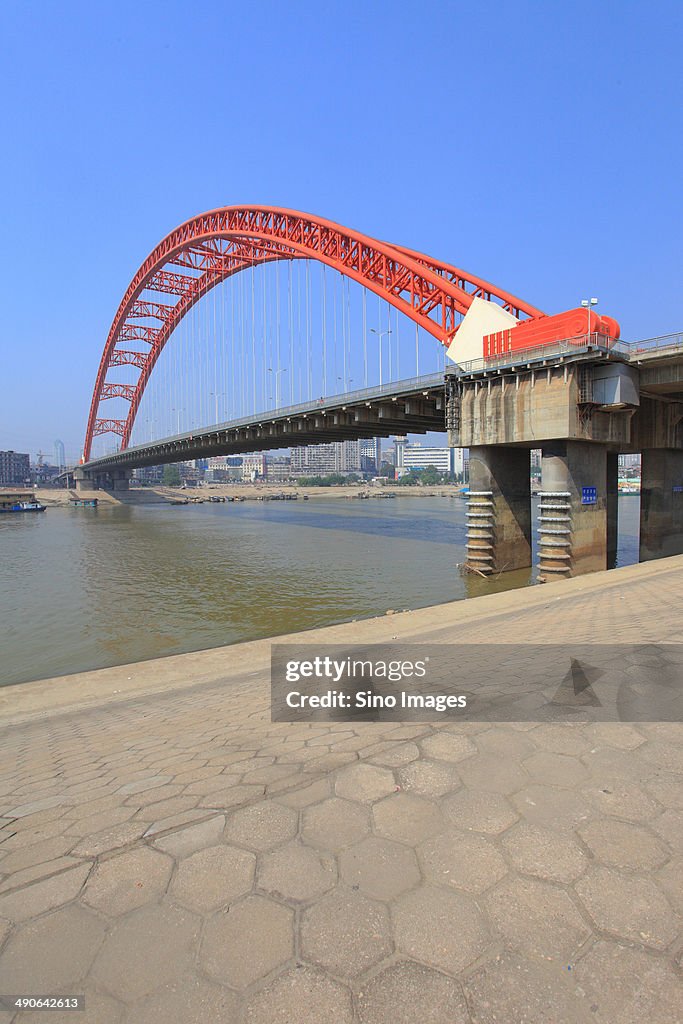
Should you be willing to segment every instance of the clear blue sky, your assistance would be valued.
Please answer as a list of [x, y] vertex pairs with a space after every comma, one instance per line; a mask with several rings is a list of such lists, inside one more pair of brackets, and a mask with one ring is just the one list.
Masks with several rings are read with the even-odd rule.
[[0, 50], [3, 155], [0, 164], [2, 207], [0, 363], [0, 448], [51, 452], [56, 436], [75, 454], [80, 447], [96, 368], [113, 314], [131, 275], [156, 242], [181, 220], [216, 205], [256, 202], [300, 208], [448, 260], [494, 281], [551, 313], [571, 307], [589, 293], [600, 297], [600, 310], [618, 317], [627, 340], [683, 329], [681, 306], [681, 96], [682, 7], [675, 2], [412, 3], [320, 2], [186, 3], [176, 2], [27, 2], [4, 5]]

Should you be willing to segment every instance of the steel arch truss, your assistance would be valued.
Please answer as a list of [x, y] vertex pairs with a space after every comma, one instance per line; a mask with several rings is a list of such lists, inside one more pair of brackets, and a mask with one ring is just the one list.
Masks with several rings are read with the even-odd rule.
[[[312, 259], [332, 267], [383, 298], [447, 346], [476, 296], [498, 302], [519, 318], [543, 316], [542, 312], [487, 282], [416, 252], [384, 243], [324, 219], [285, 209], [269, 207], [225, 207], [197, 216], [175, 229], [151, 252], [130, 283], [111, 326], [97, 374], [84, 445], [84, 461], [90, 458], [93, 437], [110, 432], [122, 437], [122, 447], [127, 448], [140, 402], [152, 371], [168, 339], [191, 307], [217, 284], [241, 270], [275, 260]], [[126, 420], [100, 417], [100, 403], [116, 396], [131, 403]], [[135, 385], [123, 385], [106, 379], [110, 368], [125, 365], [136, 367], [140, 372]]]

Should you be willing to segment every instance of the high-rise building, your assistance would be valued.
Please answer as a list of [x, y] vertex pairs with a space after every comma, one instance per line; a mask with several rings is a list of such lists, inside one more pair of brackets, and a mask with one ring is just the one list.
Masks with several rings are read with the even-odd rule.
[[380, 473], [382, 457], [381, 454], [381, 439], [380, 437], [360, 441], [360, 468], [365, 473], [370, 473], [376, 475]]
[[30, 460], [29, 454], [19, 453], [10, 450], [6, 451], [0, 451], [0, 485], [9, 485], [24, 484], [29, 480], [31, 475]]
[[359, 472], [361, 468], [360, 442], [355, 440], [340, 442], [336, 442], [292, 448], [291, 453], [291, 466], [292, 476], [299, 476], [326, 475], [332, 473], [344, 473]]
[[65, 448], [64, 443], [58, 439], [54, 443], [54, 452], [55, 464], [61, 471], [66, 467]]

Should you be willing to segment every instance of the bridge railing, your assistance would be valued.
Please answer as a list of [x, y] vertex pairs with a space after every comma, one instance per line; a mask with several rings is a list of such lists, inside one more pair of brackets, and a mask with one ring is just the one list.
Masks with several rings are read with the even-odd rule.
[[458, 372], [466, 374], [488, 369], [513, 367], [554, 358], [559, 358], [565, 355], [591, 351], [616, 352], [628, 354], [622, 343], [602, 334], [593, 333], [560, 340], [551, 344], [516, 350], [489, 357], [483, 357], [458, 364]]
[[638, 358], [644, 355], [662, 355], [669, 351], [675, 353], [683, 350], [683, 333], [679, 332], [630, 343], [626, 343], [630, 357], [633, 358]]
[[127, 447], [125, 452], [136, 452], [162, 444], [189, 439], [195, 439], [203, 435], [232, 430], [245, 426], [251, 426], [270, 421], [337, 408], [341, 406], [391, 396], [397, 396], [402, 393], [444, 386], [444, 373], [439, 372], [348, 392], [333, 396], [322, 396], [316, 400], [304, 403], [262, 411], [243, 417], [204, 427], [200, 427], [186, 432]]

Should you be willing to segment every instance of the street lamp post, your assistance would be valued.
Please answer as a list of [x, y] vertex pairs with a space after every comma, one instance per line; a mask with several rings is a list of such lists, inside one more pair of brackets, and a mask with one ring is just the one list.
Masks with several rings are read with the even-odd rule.
[[590, 316], [591, 308], [598, 304], [598, 299], [594, 297], [593, 298], [581, 300], [581, 304], [587, 311], [587, 343], [590, 344], [591, 324]]
[[378, 331], [372, 327], [370, 331], [378, 336], [379, 342], [379, 383], [381, 388], [383, 382], [382, 377], [382, 339], [383, 337], [392, 333], [391, 329], [384, 331]]
[[280, 409], [280, 387], [279, 378], [282, 373], [287, 372], [287, 368], [283, 368], [276, 370], [268, 366], [267, 371], [274, 374], [275, 382], [275, 407]]
[[217, 425], [219, 421], [218, 404], [218, 399], [221, 397], [225, 397], [225, 393], [215, 393], [211, 392], [213, 393], [209, 393], [209, 397], [215, 397], [215, 422]]

